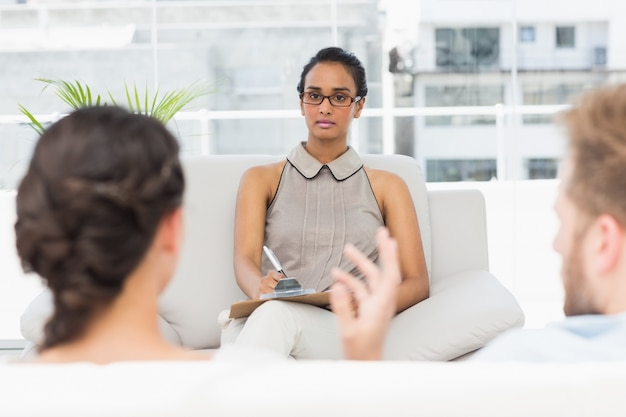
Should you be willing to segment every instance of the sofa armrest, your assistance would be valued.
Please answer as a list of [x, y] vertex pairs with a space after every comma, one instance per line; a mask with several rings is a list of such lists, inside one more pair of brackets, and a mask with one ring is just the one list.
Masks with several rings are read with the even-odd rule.
[[474, 270], [478, 269], [489, 270], [485, 200], [481, 192], [477, 190], [438, 190], [428, 192], [430, 214], [432, 255], [432, 276], [435, 280], [439, 277], [446, 277], [462, 271]]
[[52, 295], [48, 289], [45, 289], [40, 293], [30, 302], [25, 310], [20, 317], [20, 328], [22, 336], [28, 341], [38, 345], [43, 338], [43, 328], [53, 311], [53, 306]]
[[[20, 328], [22, 336], [31, 344], [35, 346], [39, 344], [43, 339], [43, 328], [51, 315], [53, 311], [53, 304], [52, 295], [48, 289], [45, 289], [33, 299], [22, 314], [20, 318]], [[166, 340], [176, 345], [182, 345], [181, 339], [174, 327], [159, 315], [158, 322], [161, 333]], [[35, 351], [32, 346], [26, 346], [29, 348], [24, 351], [29, 355], [23, 357], [32, 357]]]
[[400, 313], [392, 322], [385, 348], [385, 358], [395, 360], [451, 360], [481, 347], [502, 332], [512, 327], [521, 327], [524, 322], [524, 315], [519, 305], [511, 293], [489, 272], [482, 270], [472, 270], [454, 274], [434, 281], [431, 286], [431, 294], [429, 298]]

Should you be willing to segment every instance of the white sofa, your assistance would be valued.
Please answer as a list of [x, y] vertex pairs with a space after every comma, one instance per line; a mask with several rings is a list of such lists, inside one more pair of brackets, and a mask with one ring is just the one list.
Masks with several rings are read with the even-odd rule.
[[[431, 271], [432, 297], [397, 318], [411, 322], [414, 331], [401, 341], [391, 341], [390, 354], [399, 359], [435, 359], [439, 361], [404, 360], [377, 362], [322, 361], [266, 361], [250, 356], [235, 355], [236, 361], [166, 362], [128, 362], [101, 366], [83, 363], [63, 365], [13, 364], [0, 363], [0, 416], [22, 417], [257, 416], [357, 416], [508, 417], [622, 417], [626, 408], [626, 362], [564, 364], [548, 363], [487, 363], [475, 361], [441, 362], [477, 348], [506, 327], [521, 325], [523, 317], [514, 299], [487, 271], [485, 212], [481, 194], [469, 191], [426, 192], [418, 168], [411, 158], [383, 156], [364, 156], [367, 165], [391, 169], [405, 176], [415, 197]], [[162, 300], [163, 333], [170, 339], [195, 349], [218, 346], [217, 313], [242, 296], [232, 279], [232, 240], [233, 202], [238, 177], [246, 166], [278, 159], [274, 157], [233, 156], [190, 159], [185, 161], [189, 184], [187, 199], [187, 240], [179, 272]], [[23, 334], [33, 342], [39, 341], [41, 324], [50, 310], [45, 294], [37, 298], [22, 317]]]
[[243, 417], [259, 416], [288, 417], [350, 416], [369, 417], [394, 416], [455, 417], [623, 417], [626, 406], [626, 362], [570, 364], [550, 364], [396, 361], [392, 362], [306, 361], [277, 362], [133, 362], [99, 366], [81, 363], [69, 365], [0, 365], [0, 415], [10, 417], [192, 417], [196, 416]]
[[[414, 159], [399, 155], [362, 155], [366, 166], [390, 170], [402, 176], [410, 188], [418, 214], [427, 263], [431, 279], [431, 297], [394, 318], [393, 325], [411, 329], [400, 338], [387, 340], [385, 358], [397, 360], [450, 360], [474, 351], [506, 329], [523, 325], [524, 315], [513, 296], [488, 270], [485, 204], [479, 191], [427, 191], [420, 168]], [[179, 269], [161, 300], [161, 326], [166, 339], [194, 350], [219, 347], [220, 329], [217, 320], [218, 313], [235, 301], [246, 299], [234, 281], [232, 261], [233, 231], [235, 196], [242, 173], [247, 167], [279, 160], [280, 156], [231, 155], [185, 158], [184, 163], [188, 186], [185, 197], [185, 241]], [[24, 337], [30, 342], [24, 352], [25, 357], [33, 355], [33, 348], [41, 339], [42, 327], [51, 310], [50, 296], [45, 290], [30, 305], [21, 317], [21, 329]]]

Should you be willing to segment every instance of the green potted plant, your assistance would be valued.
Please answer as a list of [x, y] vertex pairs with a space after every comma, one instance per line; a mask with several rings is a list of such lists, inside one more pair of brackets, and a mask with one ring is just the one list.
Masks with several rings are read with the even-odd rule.
[[[130, 111], [153, 116], [166, 125], [174, 117], [176, 113], [184, 108], [194, 100], [215, 91], [208, 84], [196, 82], [187, 87], [173, 90], [163, 93], [157, 88], [151, 96], [147, 85], [142, 93], [135, 83], [131, 88], [125, 82], [124, 87], [125, 96], [124, 100], [116, 100], [109, 90], [106, 95], [108, 101], [99, 94], [94, 93], [88, 85], [76, 80], [70, 81], [42, 78], [35, 79], [44, 83], [43, 91], [50, 87], [54, 87], [57, 96], [73, 109], [95, 106], [108, 105], [125, 105]], [[45, 126], [24, 105], [18, 104], [19, 110], [29, 119], [34, 130], [41, 134], [45, 130]]]

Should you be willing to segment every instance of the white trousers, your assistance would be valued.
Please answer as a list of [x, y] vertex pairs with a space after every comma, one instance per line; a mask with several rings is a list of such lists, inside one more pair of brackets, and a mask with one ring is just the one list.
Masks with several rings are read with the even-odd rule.
[[222, 315], [221, 322], [222, 326], [221, 345], [233, 343], [238, 345], [273, 351], [284, 357], [291, 357], [297, 359], [343, 359], [343, 354], [339, 335], [337, 321], [334, 313], [318, 307], [299, 303], [277, 300], [272, 300], [264, 303], [255, 310], [248, 318], [232, 319], [225, 320]]

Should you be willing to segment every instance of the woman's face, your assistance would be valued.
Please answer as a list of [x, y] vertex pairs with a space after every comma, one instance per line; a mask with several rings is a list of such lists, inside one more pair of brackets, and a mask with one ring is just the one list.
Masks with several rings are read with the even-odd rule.
[[[348, 107], [338, 107], [331, 104], [329, 99], [325, 98], [320, 104], [307, 104], [300, 100], [301, 111], [304, 116], [309, 133], [308, 140], [341, 140], [347, 143], [347, 135], [352, 120], [359, 117], [365, 101], [365, 97], [356, 103], [352, 102]], [[312, 93], [327, 96], [341, 95], [354, 99], [357, 95], [357, 88], [354, 80], [344, 66], [338, 63], [327, 62], [316, 64], [306, 76], [303, 90], [305, 95]]]

